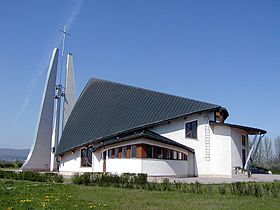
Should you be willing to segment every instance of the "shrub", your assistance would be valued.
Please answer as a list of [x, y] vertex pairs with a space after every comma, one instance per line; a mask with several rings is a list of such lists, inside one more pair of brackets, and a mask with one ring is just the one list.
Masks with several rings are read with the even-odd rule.
[[119, 176], [119, 175], [107, 173], [85, 173], [81, 175], [80, 175], [76, 173], [72, 178], [72, 183], [77, 184], [91, 185], [100, 186], [110, 186], [114, 187], [133, 188], [145, 188], [148, 182], [147, 181], [147, 175], [145, 174], [135, 174], [125, 173]]
[[43, 182], [50, 182], [63, 183], [63, 176], [61, 175], [56, 174], [52, 173], [41, 173], [26, 171], [22, 172], [6, 171], [1, 171], [0, 169], [0, 178], [10, 179], [19, 180], [25, 180]]

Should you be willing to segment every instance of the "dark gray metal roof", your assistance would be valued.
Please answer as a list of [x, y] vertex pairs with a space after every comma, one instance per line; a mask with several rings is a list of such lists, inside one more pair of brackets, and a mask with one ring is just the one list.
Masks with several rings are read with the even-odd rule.
[[117, 83], [94, 78], [89, 81], [81, 94], [74, 107], [62, 133], [61, 139], [58, 146], [56, 154], [60, 154], [70, 150], [76, 147], [85, 145], [91, 142], [96, 142], [103, 139], [112, 137], [120, 133], [148, 127], [173, 119], [209, 110], [216, 110], [221, 109], [227, 113], [227, 110], [218, 105], [198, 101], [145, 89], [135, 87]]
[[180, 148], [184, 149], [189, 152], [194, 153], [194, 149], [191, 148], [179, 143], [172, 140], [156, 133], [149, 130], [141, 130], [139, 131], [130, 133], [122, 137], [116, 137], [112, 138], [100, 143], [94, 147], [94, 151], [105, 146], [106, 146], [122, 142], [127, 141], [138, 138], [142, 137], [148, 139], [160, 142], [166, 144], [174, 146]]
[[210, 125], [226, 126], [234, 128], [241, 129], [245, 131], [250, 135], [262, 134], [266, 134], [267, 132], [267, 131], [257, 128], [250, 127], [246, 126], [239, 125], [226, 123], [220, 123], [213, 121], [209, 121]]

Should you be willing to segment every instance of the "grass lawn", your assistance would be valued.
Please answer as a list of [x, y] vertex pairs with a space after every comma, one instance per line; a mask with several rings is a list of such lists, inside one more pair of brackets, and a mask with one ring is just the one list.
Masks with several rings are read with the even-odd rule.
[[20, 169], [18, 168], [0, 168], [0, 170], [5, 171], [18, 171]]
[[216, 193], [209, 195], [204, 195], [176, 192], [165, 192], [118, 188], [106, 187], [97, 187], [66, 184], [54, 184], [35, 182], [0, 179], [0, 209], [20, 209], [123, 209], [161, 209], [221, 209], [280, 209], [280, 198], [274, 198], [266, 197], [258, 198], [250, 196], [237, 196], [229, 195], [223, 196]]

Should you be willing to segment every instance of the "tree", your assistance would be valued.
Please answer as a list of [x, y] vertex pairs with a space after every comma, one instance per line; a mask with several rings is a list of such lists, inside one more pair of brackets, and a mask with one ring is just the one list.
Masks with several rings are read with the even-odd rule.
[[262, 139], [259, 143], [258, 147], [255, 154], [253, 161], [256, 165], [261, 165], [259, 166], [263, 165], [264, 161], [264, 150], [263, 145], [263, 141]]
[[275, 161], [277, 163], [280, 165], [280, 136], [277, 136], [274, 142], [274, 147]]
[[273, 158], [272, 147], [272, 142], [270, 138], [266, 137], [265, 138], [263, 141], [263, 145], [262, 143], [263, 149], [263, 151], [264, 155], [263, 153], [264, 165], [267, 167], [269, 167], [271, 164]]

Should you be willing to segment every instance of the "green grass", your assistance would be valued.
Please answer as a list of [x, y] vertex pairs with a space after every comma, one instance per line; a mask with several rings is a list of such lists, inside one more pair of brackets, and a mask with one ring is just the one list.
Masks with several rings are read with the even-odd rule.
[[0, 170], [5, 171], [16, 171], [20, 169], [18, 168], [0, 168]]
[[99, 187], [65, 184], [60, 184], [36, 182], [0, 179], [0, 209], [7, 209], [12, 206], [15, 209], [131, 209], [135, 210], [140, 209], [194, 209], [280, 209], [280, 198], [264, 197], [258, 198], [251, 196], [247, 196], [221, 195], [217, 193], [207, 194], [203, 195], [188, 193], [165, 191], [164, 192], [132, 189], [128, 189], [107, 187]]

